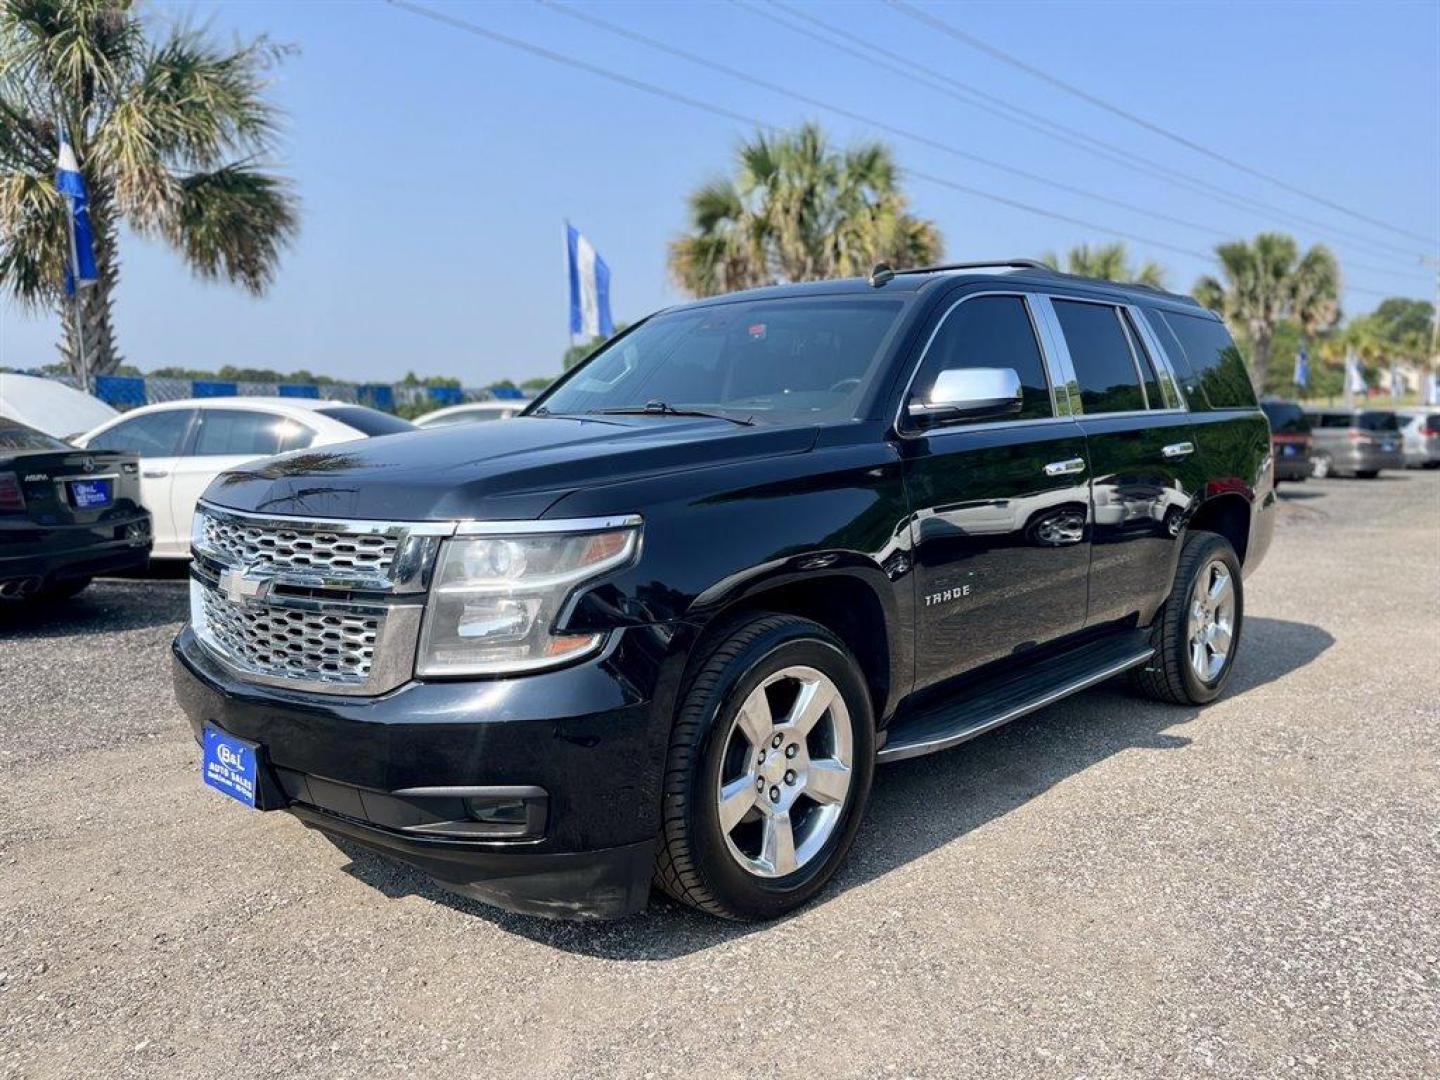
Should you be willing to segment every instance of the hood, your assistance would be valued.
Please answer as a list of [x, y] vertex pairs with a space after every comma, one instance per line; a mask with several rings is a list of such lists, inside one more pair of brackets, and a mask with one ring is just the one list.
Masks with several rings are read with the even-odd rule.
[[299, 451], [253, 463], [221, 475], [206, 491], [206, 500], [236, 510], [326, 518], [383, 520], [524, 519], [539, 517], [554, 501], [575, 490], [653, 475], [808, 451], [816, 440], [818, 428], [741, 427], [720, 419], [651, 416], [621, 416], [600, 418], [527, 417], [424, 430]]

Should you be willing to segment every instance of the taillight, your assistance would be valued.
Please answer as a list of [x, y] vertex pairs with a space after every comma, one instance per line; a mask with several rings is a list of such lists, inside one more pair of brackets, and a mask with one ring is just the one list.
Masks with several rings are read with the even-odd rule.
[[24, 512], [26, 504], [17, 474], [10, 472], [0, 472], [0, 512]]
[[1421, 428], [1419, 433], [1422, 438], [1429, 438], [1440, 437], [1440, 428], [1425, 427]]

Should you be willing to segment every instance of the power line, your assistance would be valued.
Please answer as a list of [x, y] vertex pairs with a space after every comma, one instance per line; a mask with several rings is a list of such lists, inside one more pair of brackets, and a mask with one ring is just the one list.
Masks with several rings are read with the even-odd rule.
[[1219, 235], [1212, 226], [1136, 206], [1132, 203], [1072, 185], [1045, 175], [1007, 164], [970, 152], [920, 132], [898, 126], [770, 81], [608, 21], [598, 16], [549, 0], [534, 0], [547, 9], [697, 65], [775, 93], [956, 157], [1074, 195], [1086, 198], [1210, 236]]
[[904, 0], [884, 0], [894, 9], [971, 47], [1151, 132], [1219, 162], [1319, 204], [1369, 224], [1418, 241], [1432, 248], [1438, 245], [1435, 240], [1349, 208], [1320, 195], [1316, 195], [1260, 169], [1253, 167], [1116, 105], [996, 47], [928, 12], [916, 8]]
[[[710, 103], [656, 84], [630, 76], [430, 8], [407, 0], [386, 0], [393, 6], [452, 28], [547, 60], [554, 63], [591, 74], [665, 100], [773, 133], [783, 130], [776, 125], [753, 116]], [[1051, 219], [1061, 221], [1112, 236], [1168, 250], [1208, 262], [1216, 261], [1214, 255], [1040, 207], [921, 171], [905, 169], [905, 173], [913, 178]], [[1352, 287], [1351, 291], [1379, 296], [1391, 295], [1380, 291]]]
[[[1283, 218], [1348, 240], [1384, 258], [1393, 258], [1396, 252], [1414, 260], [1416, 253], [1395, 243], [1372, 238], [1327, 224], [1186, 174], [1103, 139], [1070, 130], [1043, 115], [1017, 105], [1002, 98], [836, 26], [807, 11], [794, 8], [778, 0], [771, 0], [763, 7], [748, 0], [730, 0], [752, 13], [773, 21], [795, 33], [951, 97], [970, 106], [1109, 161], [1208, 196], [1236, 208]], [[1352, 262], [1354, 266], [1396, 276], [1413, 277], [1422, 270], [1382, 268]], [[840, 40], [833, 40], [793, 20], [801, 20]], [[788, 18], [775, 12], [778, 7]]]

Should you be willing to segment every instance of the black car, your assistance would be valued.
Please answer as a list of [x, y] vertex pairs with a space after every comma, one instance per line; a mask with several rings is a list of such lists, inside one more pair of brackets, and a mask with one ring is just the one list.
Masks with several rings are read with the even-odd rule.
[[772, 918], [816, 895], [847, 854], [879, 763], [939, 751], [1122, 672], [1152, 698], [1195, 706], [1222, 691], [1242, 636], [1243, 575], [1258, 566], [1270, 544], [1275, 504], [1268, 427], [1224, 324], [1186, 298], [1003, 262], [762, 289], [668, 309], [632, 327], [567, 374], [517, 419], [282, 456], [222, 475], [207, 491], [195, 520], [191, 621], [174, 642], [176, 690], [201, 745], [204, 780], [260, 810], [287, 809], [309, 826], [412, 863], [449, 887], [512, 909], [555, 916], [618, 916], [644, 907], [652, 884], [708, 912], [739, 919]]
[[1272, 450], [1274, 456], [1276, 481], [1302, 481], [1311, 475], [1312, 467], [1311, 451], [1313, 442], [1310, 419], [1298, 403], [1273, 399], [1261, 401], [1261, 407], [1270, 423]]
[[86, 452], [15, 421], [0, 417], [0, 605], [64, 598], [81, 592], [95, 575], [144, 567], [151, 548], [151, 519], [139, 500], [139, 467], [133, 454]]

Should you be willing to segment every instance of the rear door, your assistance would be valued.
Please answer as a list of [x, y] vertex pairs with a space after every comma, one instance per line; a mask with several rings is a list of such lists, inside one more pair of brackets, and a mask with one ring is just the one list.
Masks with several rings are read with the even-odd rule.
[[[1089, 545], [1087, 457], [1084, 434], [1054, 398], [1055, 375], [1048, 364], [1031, 299], [1026, 294], [994, 292], [963, 295], [940, 316], [901, 406], [897, 427], [912, 518], [916, 589], [916, 687], [929, 686], [985, 663], [1079, 630], [1084, 624]], [[925, 400], [940, 370], [969, 367], [1015, 369], [1024, 389], [1021, 415], [1002, 419], [916, 425], [904, 408], [913, 399]]]
[[183, 534], [178, 530], [171, 511], [171, 493], [175, 470], [182, 451], [188, 441], [196, 410], [189, 408], [175, 408], [142, 414], [122, 420], [88, 441], [86, 449], [129, 452], [139, 456], [141, 501], [151, 514], [154, 537], [153, 555], [160, 556], [182, 554], [188, 551], [189, 522], [184, 523]]
[[258, 409], [205, 408], [200, 410], [194, 437], [186, 455], [176, 463], [170, 497], [170, 514], [180, 531], [181, 546], [175, 554], [189, 554], [190, 525], [198, 500], [213, 479], [221, 473], [259, 458], [310, 445], [316, 434], [312, 428], [284, 415]]
[[1191, 503], [1203, 483], [1189, 416], [1182, 407], [1174, 382], [1137, 312], [1127, 304], [1054, 294], [1047, 301], [1078, 401], [1078, 425], [1085, 434], [1089, 451], [1093, 527], [1089, 579], [1087, 627], [1135, 618], [1147, 624], [1169, 591], [1178, 556], [1179, 540]]

